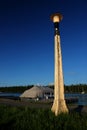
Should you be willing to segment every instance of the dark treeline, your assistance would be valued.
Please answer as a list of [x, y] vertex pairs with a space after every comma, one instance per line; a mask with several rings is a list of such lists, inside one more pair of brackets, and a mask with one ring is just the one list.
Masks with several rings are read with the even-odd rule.
[[[83, 92], [87, 93], [87, 84], [80, 84], [72, 85], [74, 84], [70, 85], [66, 85], [64, 86], [65, 88], [65, 93], [79, 93]], [[4, 87], [0, 87], [0, 92], [10, 92], [17, 93], [21, 93], [28, 89], [29, 89], [35, 85], [28, 85], [26, 86], [16, 86]], [[54, 86], [53, 86], [49, 86], [47, 87], [54, 88]]]
[[[81, 93], [82, 92], [87, 93], [87, 84], [79, 84], [73, 85], [74, 84], [70, 85], [64, 85], [65, 94], [66, 93]], [[54, 88], [54, 86], [50, 86], [50, 88]]]
[[33, 87], [33, 85], [29, 85], [27, 86], [16, 86], [4, 87], [0, 87], [0, 92], [8, 92], [17, 93], [21, 93], [28, 89], [31, 89], [29, 88]]
[[73, 84], [69, 86], [66, 86], [65, 84], [65, 92], [74, 93], [72, 92], [77, 93], [81, 93], [82, 92], [87, 93], [87, 84], [79, 84], [73, 85]]

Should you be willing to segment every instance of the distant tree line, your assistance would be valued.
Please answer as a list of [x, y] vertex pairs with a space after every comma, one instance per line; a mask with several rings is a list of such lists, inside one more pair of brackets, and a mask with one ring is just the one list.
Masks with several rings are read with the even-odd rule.
[[[82, 92], [87, 93], [87, 84], [79, 84], [73, 85], [74, 84], [70, 85], [64, 85], [64, 89], [65, 93], [81, 93]], [[50, 86], [50, 88], [54, 88], [54, 86]]]
[[73, 84], [69, 86], [65, 85], [65, 92], [69, 93], [67, 92], [72, 93], [74, 92], [75, 93], [81, 93], [82, 92], [87, 93], [87, 84], [79, 84], [73, 85]]
[[[65, 91], [65, 93], [81, 93], [81, 92], [84, 92], [87, 93], [87, 84], [76, 84], [76, 85], [73, 85], [73, 84], [72, 85], [64, 85], [64, 91]], [[13, 92], [13, 93], [23, 93], [25, 90], [32, 88], [34, 85], [27, 85], [27, 86], [11, 86], [11, 87], [0, 87], [0, 92]], [[49, 87], [54, 89], [54, 86], [52, 85], [51, 86], [47, 86], [47, 87]], [[45, 87], [46, 87], [46, 86]]]
[[0, 92], [8, 92], [17, 93], [21, 93], [28, 89], [31, 89], [29, 88], [33, 87], [33, 85], [29, 85], [27, 86], [16, 86], [4, 87], [0, 87]]

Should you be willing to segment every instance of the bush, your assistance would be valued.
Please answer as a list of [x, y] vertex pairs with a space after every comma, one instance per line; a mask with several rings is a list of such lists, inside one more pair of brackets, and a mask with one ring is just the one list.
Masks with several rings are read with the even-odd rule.
[[67, 129], [72, 130], [86, 130], [87, 126], [87, 114], [72, 113], [68, 114], [63, 114], [63, 113], [55, 117], [54, 113], [53, 113], [48, 109], [31, 109], [27, 107], [23, 108], [24, 107], [16, 107], [4, 106], [0, 106], [0, 130], [69, 130]]

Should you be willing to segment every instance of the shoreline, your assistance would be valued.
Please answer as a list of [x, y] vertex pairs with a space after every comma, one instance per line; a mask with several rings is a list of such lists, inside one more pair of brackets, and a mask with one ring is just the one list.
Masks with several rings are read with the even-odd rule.
[[[26, 107], [33, 108], [37, 109], [35, 108], [39, 109], [37, 108], [44, 109], [51, 109], [53, 102], [51, 101], [37, 101], [25, 100], [21, 101], [23, 100], [17, 100], [2, 98], [0, 98], [0, 105], [2, 105], [14, 107]], [[71, 103], [69, 104], [68, 102], [67, 106], [69, 110], [69, 112], [78, 112], [87, 113], [87, 106], [78, 106], [78, 104]]]

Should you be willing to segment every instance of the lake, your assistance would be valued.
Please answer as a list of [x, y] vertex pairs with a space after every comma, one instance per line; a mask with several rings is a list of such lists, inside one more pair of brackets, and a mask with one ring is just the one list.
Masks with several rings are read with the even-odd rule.
[[12, 98], [20, 98], [18, 97], [22, 94], [20, 93], [12, 93], [0, 92], [0, 97], [2, 97], [9, 98], [7, 97]]
[[[87, 105], [87, 94], [82, 94], [74, 93], [70, 94], [72, 93], [67, 93], [66, 95], [65, 93], [65, 98], [68, 99], [73, 98], [71, 99], [76, 98], [78, 99], [78, 104], [81, 105]], [[21, 93], [12, 93], [0, 92], [0, 97], [4, 97], [7, 98], [10, 97], [8, 98], [18, 99], [20, 97]]]

